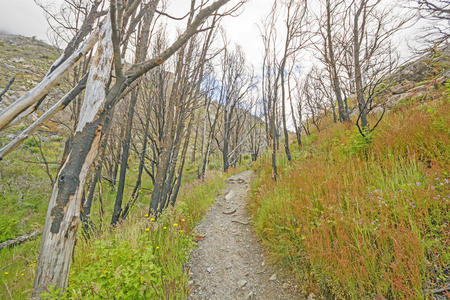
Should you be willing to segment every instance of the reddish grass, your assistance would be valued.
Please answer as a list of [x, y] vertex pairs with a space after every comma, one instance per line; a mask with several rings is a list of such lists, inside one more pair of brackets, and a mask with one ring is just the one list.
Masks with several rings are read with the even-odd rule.
[[450, 103], [444, 99], [421, 104], [417, 103], [388, 114], [374, 134], [367, 151], [355, 152], [353, 147], [355, 131], [350, 125], [335, 125], [320, 133], [313, 145], [301, 150], [293, 166], [282, 166], [280, 179], [275, 184], [270, 178], [270, 162], [266, 158], [258, 162], [259, 177], [253, 189], [252, 204], [256, 227], [275, 260], [293, 269], [303, 283], [305, 290], [320, 290], [323, 294], [340, 298], [362, 299], [381, 295], [390, 299], [419, 299], [423, 297], [422, 290], [440, 283], [436, 281], [439, 276], [445, 276], [443, 268], [449, 264], [449, 159], [449, 119]]

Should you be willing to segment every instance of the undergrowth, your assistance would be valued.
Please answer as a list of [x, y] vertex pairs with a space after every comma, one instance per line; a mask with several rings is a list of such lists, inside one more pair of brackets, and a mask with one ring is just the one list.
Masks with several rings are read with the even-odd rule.
[[306, 144], [300, 149], [294, 148], [294, 164], [287, 164], [281, 150], [278, 161], [280, 176], [277, 182], [271, 181], [271, 167], [268, 155], [259, 160], [255, 167], [259, 175], [253, 185], [251, 203], [256, 229], [269, 250], [274, 261], [294, 271], [302, 285], [305, 293], [313, 292], [320, 293], [328, 298], [353, 299], [427, 299], [426, 290], [448, 284], [450, 258], [449, 247], [450, 198], [449, 189], [449, 142], [450, 104], [446, 90], [436, 100], [404, 106], [387, 114], [381, 124], [368, 139], [361, 137], [351, 124], [337, 124], [326, 129], [312, 139], [305, 138]]
[[[88, 240], [84, 239], [80, 233], [77, 242], [67, 292], [60, 296], [59, 291], [51, 288], [44, 294], [47, 299], [187, 299], [189, 274], [184, 266], [187, 261], [189, 252], [195, 245], [193, 241], [195, 234], [192, 230], [200, 221], [225, 185], [225, 176], [221, 172], [210, 171], [204, 182], [194, 181], [182, 185], [176, 207], [168, 210], [156, 221], [151, 217], [138, 213], [145, 210], [137, 207], [132, 215], [115, 229], [105, 228]], [[30, 294], [40, 240], [38, 239], [22, 246], [0, 251], [1, 266], [0, 281], [3, 286], [0, 290], [0, 299], [22, 299]], [[8, 258], [12, 263], [6, 263]]]

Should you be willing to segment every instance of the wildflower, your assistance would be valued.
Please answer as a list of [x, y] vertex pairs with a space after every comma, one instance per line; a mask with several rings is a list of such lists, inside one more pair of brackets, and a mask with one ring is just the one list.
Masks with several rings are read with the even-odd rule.
[[10, 274], [6, 271], [3, 273], [6, 275]]
[[157, 250], [161, 247], [158, 246], [156, 246], [156, 250]]
[[102, 273], [105, 274], [108, 272], [105, 270], [103, 270]]
[[155, 218], [153, 218], [149, 219], [153, 222], [155, 221]]
[[144, 217], [148, 217], [150, 215], [146, 214], [145, 213]]
[[301, 228], [300, 230], [300, 227], [297, 227], [296, 230], [297, 233], [300, 232]]
[[168, 228], [165, 226], [164, 225], [163, 230], [166, 230]]
[[144, 279], [144, 278], [141, 274], [140, 279], [142, 282]]
[[24, 276], [24, 273], [19, 274], [22, 276]]
[[151, 230], [149, 228], [145, 228], [145, 231], [148, 232]]
[[419, 186], [420, 186], [420, 182], [416, 182], [416, 185]]
[[177, 227], [178, 225], [179, 224], [175, 223], [174, 222], [173, 227]]
[[181, 233], [182, 233], [185, 231], [183, 230], [178, 231]]
[[181, 219], [182, 222], [186, 222], [185, 221], [184, 217], [183, 219]]

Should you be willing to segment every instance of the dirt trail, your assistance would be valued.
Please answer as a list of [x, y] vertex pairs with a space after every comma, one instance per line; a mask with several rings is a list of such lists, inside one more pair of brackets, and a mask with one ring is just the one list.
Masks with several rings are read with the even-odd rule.
[[264, 251], [253, 231], [251, 222], [246, 207], [246, 199], [249, 189], [249, 185], [253, 174], [250, 170], [230, 177], [227, 181], [227, 186], [223, 194], [219, 196], [204, 220], [197, 228], [198, 233], [205, 238], [198, 243], [198, 248], [192, 252], [189, 265], [191, 269], [191, 279], [190, 283], [191, 293], [190, 299], [215, 299], [219, 300], [234, 299], [303, 299], [290, 282], [282, 279], [266, 262]]

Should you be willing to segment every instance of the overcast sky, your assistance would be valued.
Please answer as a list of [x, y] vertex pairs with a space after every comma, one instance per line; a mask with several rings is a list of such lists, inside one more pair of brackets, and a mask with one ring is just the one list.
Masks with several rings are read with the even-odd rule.
[[[230, 40], [243, 46], [244, 49], [250, 62], [256, 64], [260, 59], [260, 54], [261, 44], [259, 38], [259, 32], [256, 24], [267, 14], [274, 0], [249, 0], [244, 9], [239, 17], [233, 18], [226, 18], [223, 23], [227, 31]], [[48, 27], [45, 17], [39, 7], [37, 7], [33, 0], [0, 0], [0, 31], [28, 36], [35, 36], [44, 41], [48, 41], [47, 35]], [[172, 14], [182, 15], [186, 13], [190, 1], [182, 0], [172, 0], [169, 9]], [[61, 2], [61, 0], [46, 0], [50, 3], [56, 3]]]
[[[226, 29], [228, 34], [228, 38], [233, 42], [241, 45], [246, 53], [247, 59], [250, 63], [257, 65], [260, 63], [262, 55], [262, 46], [257, 25], [268, 13], [274, 0], [249, 0], [238, 17], [226, 17], [222, 24]], [[0, 31], [28, 36], [35, 36], [42, 40], [47, 41], [48, 25], [41, 9], [35, 4], [33, 0], [0, 0]], [[190, 1], [184, 0], [170, 0], [169, 13], [180, 16], [184, 15], [188, 9]], [[410, 29], [402, 34], [402, 40], [403, 44], [401, 47], [402, 52], [406, 52], [406, 41], [412, 37], [417, 29]], [[61, 0], [39, 0], [45, 3], [61, 3]]]

